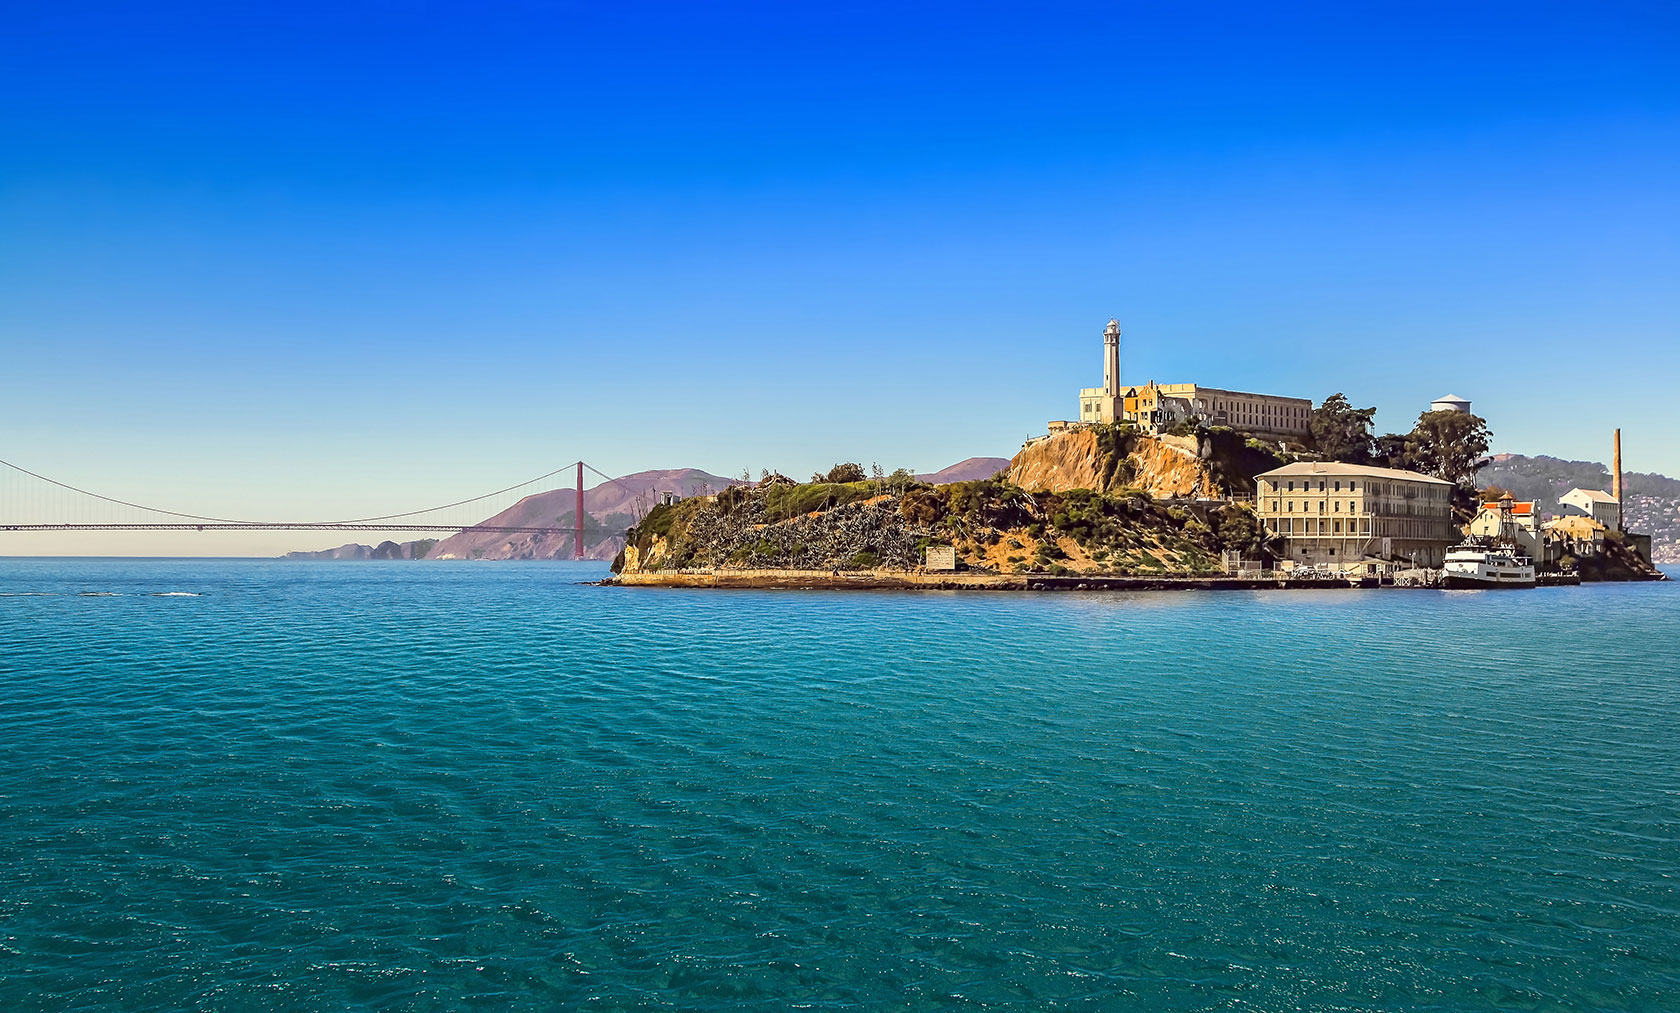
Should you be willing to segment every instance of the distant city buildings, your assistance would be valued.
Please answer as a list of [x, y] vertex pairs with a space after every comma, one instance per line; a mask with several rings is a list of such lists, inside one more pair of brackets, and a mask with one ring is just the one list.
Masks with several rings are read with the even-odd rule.
[[[1264, 437], [1299, 440], [1309, 435], [1313, 404], [1310, 399], [1250, 393], [1202, 386], [1194, 383], [1125, 385], [1120, 382], [1120, 330], [1117, 320], [1111, 319], [1103, 334], [1103, 386], [1081, 389], [1078, 423], [1090, 424], [1128, 422], [1153, 435], [1188, 421], [1228, 427]], [[1067, 428], [1072, 422], [1052, 422], [1051, 431]]]
[[1256, 511], [1266, 529], [1284, 540], [1283, 556], [1297, 566], [1327, 566], [1346, 570], [1367, 562], [1407, 561], [1416, 566], [1439, 567], [1448, 548], [1460, 540], [1461, 534], [1453, 522], [1451, 503], [1452, 482], [1414, 472], [1363, 465], [1303, 460], [1260, 474], [1256, 480]]

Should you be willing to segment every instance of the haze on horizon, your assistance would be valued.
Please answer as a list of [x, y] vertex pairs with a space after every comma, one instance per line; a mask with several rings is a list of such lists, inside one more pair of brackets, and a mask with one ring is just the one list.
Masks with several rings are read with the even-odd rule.
[[[408, 509], [500, 487], [581, 457], [610, 474], [677, 467], [803, 475], [843, 459], [930, 471], [970, 456], [1007, 456], [1099, 379], [1100, 329], [1112, 314], [1124, 325], [1123, 375], [1379, 405], [1378, 427], [1403, 431], [1435, 395], [1464, 394], [1493, 425], [1496, 450], [1605, 461], [1612, 427], [1623, 427], [1628, 469], [1679, 475], [1680, 156], [1680, 12], [1662, 4], [1296, 5], [773, 5], [492, 5], [466, 16], [364, 3], [270, 7], [23, 3], [12, 5], [0, 63], [7, 156], [0, 164], [0, 458], [112, 496], [220, 516], [343, 517]], [[32, 552], [268, 554], [334, 539], [281, 535], [63, 537]]]

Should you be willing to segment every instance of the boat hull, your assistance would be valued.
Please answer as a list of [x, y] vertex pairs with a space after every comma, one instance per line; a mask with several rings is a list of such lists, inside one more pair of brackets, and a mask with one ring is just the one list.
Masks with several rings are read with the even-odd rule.
[[1448, 573], [1443, 574], [1441, 586], [1447, 589], [1521, 589], [1536, 588], [1537, 580], [1532, 577], [1524, 579], [1513, 578], [1507, 579], [1487, 578], [1463, 574]]

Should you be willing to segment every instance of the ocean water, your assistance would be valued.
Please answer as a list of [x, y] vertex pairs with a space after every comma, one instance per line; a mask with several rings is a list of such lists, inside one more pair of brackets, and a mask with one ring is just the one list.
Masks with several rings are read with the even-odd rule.
[[1102, 594], [715, 592], [580, 587], [601, 569], [568, 564], [324, 563], [0, 559], [0, 1010], [921, 1009], [1263, 1010], [1680, 1010], [1680, 583], [1450, 594], [1430, 591]]

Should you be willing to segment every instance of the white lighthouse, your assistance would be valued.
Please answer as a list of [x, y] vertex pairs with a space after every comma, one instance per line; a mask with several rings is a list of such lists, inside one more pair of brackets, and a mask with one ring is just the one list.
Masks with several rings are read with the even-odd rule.
[[1104, 368], [1103, 377], [1104, 381], [1103, 392], [1106, 397], [1113, 397], [1118, 394], [1120, 382], [1120, 329], [1117, 319], [1111, 318], [1104, 331]]

